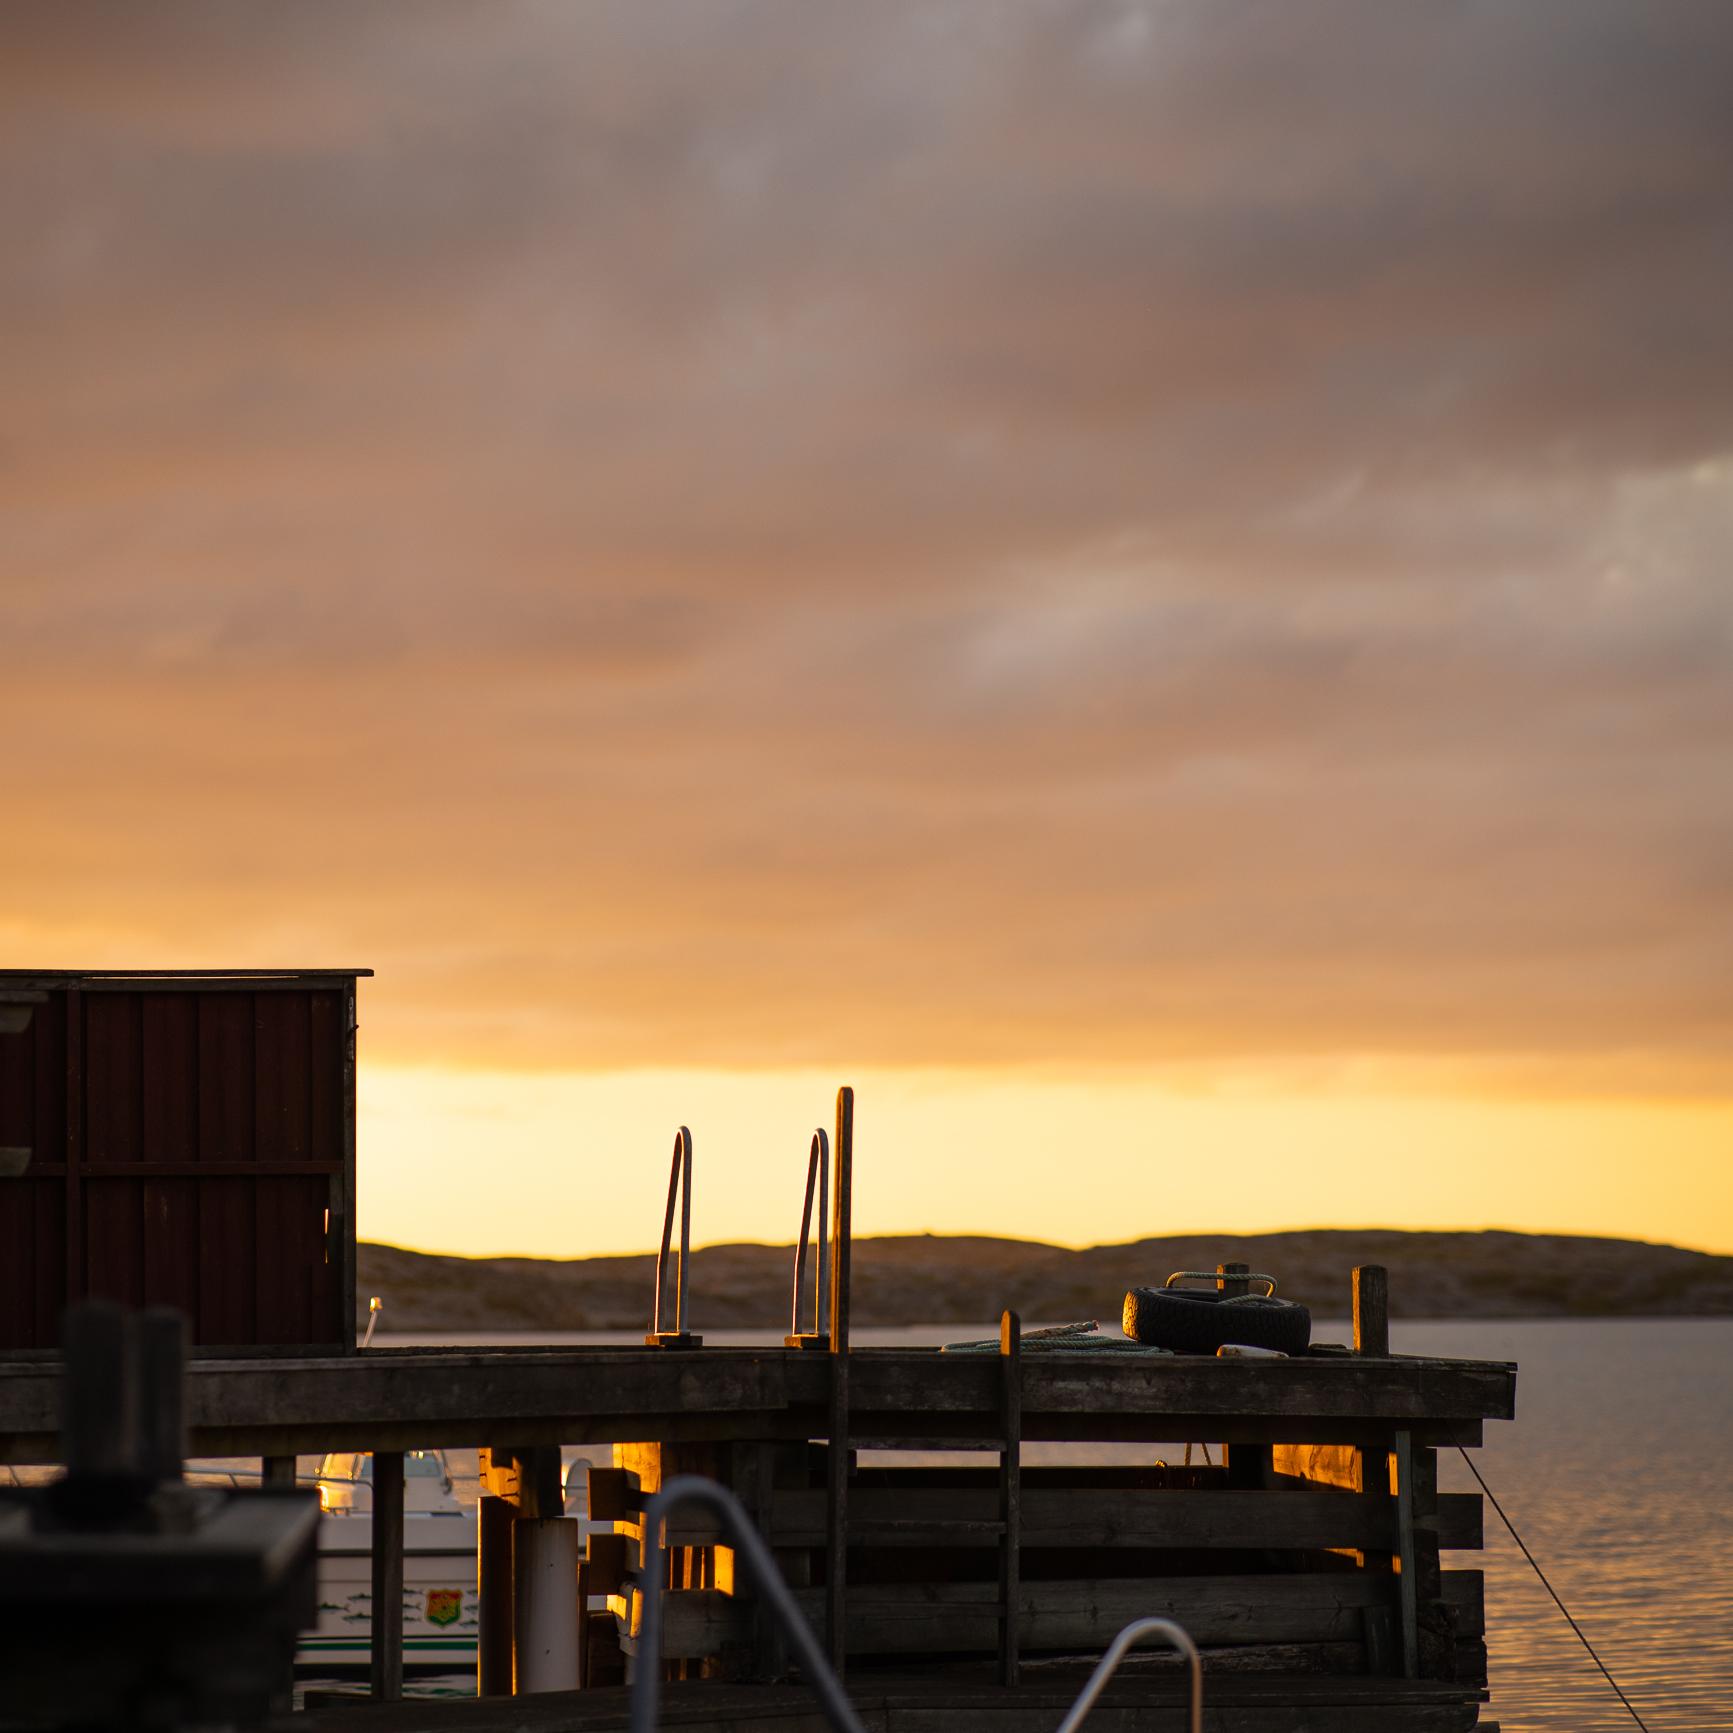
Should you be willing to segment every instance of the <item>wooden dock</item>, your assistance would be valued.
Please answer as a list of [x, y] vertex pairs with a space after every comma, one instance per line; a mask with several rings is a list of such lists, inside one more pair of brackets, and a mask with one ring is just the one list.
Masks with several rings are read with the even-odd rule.
[[[1001, 1357], [873, 1348], [848, 1354], [846, 1505], [837, 1509], [830, 1443], [837, 1355], [769, 1348], [400, 1350], [318, 1359], [194, 1360], [186, 1374], [188, 1453], [286, 1458], [334, 1448], [376, 1452], [377, 1605], [394, 1607], [390, 1465], [403, 1449], [481, 1444], [487, 1451], [481, 1570], [484, 1682], [510, 1691], [510, 1519], [558, 1515], [557, 1444], [613, 1441], [619, 1467], [593, 1476], [592, 1516], [617, 1518], [622, 1534], [594, 1539], [584, 1592], [610, 1595], [614, 1617], [588, 1630], [591, 1679], [621, 1678], [635, 1657], [643, 1504], [671, 1472], [708, 1472], [747, 1501], [791, 1585], [880, 1727], [920, 1729], [917, 1684], [881, 1685], [876, 1669], [933, 1662], [927, 1700], [948, 1705], [949, 1726], [1053, 1726], [1049, 1684], [960, 1683], [945, 1672], [970, 1658], [1011, 1678], [1034, 1657], [1096, 1655], [1129, 1619], [1156, 1612], [1178, 1618], [1213, 1656], [1212, 1728], [1411, 1733], [1474, 1727], [1485, 1687], [1481, 1573], [1441, 1568], [1440, 1552], [1481, 1544], [1479, 1497], [1437, 1494], [1436, 1449], [1480, 1443], [1484, 1422], [1513, 1415], [1514, 1367], [1491, 1363], [1330, 1353], [1284, 1360], [1070, 1354], [1020, 1356], [1014, 1441], [1127, 1442], [1194, 1439], [1227, 1448], [1207, 1467], [1021, 1469], [1007, 1521], [1005, 1364]], [[778, 1653], [712, 1524], [700, 1513], [669, 1523], [672, 1569], [662, 1659], [696, 1687], [778, 1677]], [[0, 1365], [0, 1461], [59, 1460], [60, 1366], [39, 1360]], [[776, 1685], [741, 1695], [680, 1697], [699, 1725], [722, 1725], [734, 1703], [742, 1726], [807, 1724], [805, 1693]], [[1000, 1468], [856, 1467], [852, 1453], [865, 1446], [999, 1450]], [[545, 1725], [584, 1729], [619, 1725], [617, 1701], [604, 1690], [574, 1698]], [[400, 1690], [388, 1613], [379, 1633], [375, 1687], [388, 1698]], [[1161, 1727], [1166, 1684], [1128, 1685], [1149, 1695], [1137, 1726]], [[485, 1704], [440, 1725], [490, 1725]], [[1287, 1671], [1213, 1675], [1240, 1661]]]
[[[292, 1480], [295, 1456], [336, 1450], [373, 1452], [372, 1706], [318, 1712], [333, 1729], [544, 1727], [580, 1733], [625, 1725], [624, 1681], [649, 1664], [670, 1683], [665, 1724], [737, 1732], [819, 1724], [762, 1596], [707, 1510], [676, 1504], [659, 1534], [648, 1532], [648, 1503], [673, 1476], [703, 1476], [729, 1489], [741, 1510], [738, 1546], [757, 1534], [792, 1593], [791, 1631], [803, 1617], [875, 1730], [1055, 1727], [1087, 1666], [1130, 1621], [1157, 1614], [1179, 1622], [1204, 1652], [1213, 1733], [1482, 1733], [1487, 1660], [1481, 1572], [1444, 1568], [1443, 1554], [1481, 1546], [1480, 1497], [1439, 1493], [1437, 1451], [1481, 1444], [1484, 1422], [1514, 1417], [1514, 1366], [1389, 1354], [1385, 1272], [1353, 1272], [1354, 1346], [1266, 1358], [1039, 1348], [1006, 1312], [996, 1352], [851, 1348], [849, 1326], [852, 1093], [838, 1097], [827, 1304], [803, 1333], [797, 1277], [794, 1330], [784, 1347], [702, 1348], [684, 1304], [691, 1135], [676, 1141], [652, 1329], [643, 1347], [367, 1350], [326, 1355], [210, 1352], [186, 1366], [183, 1404], [188, 1455], [261, 1457], [266, 1481]], [[478, 1704], [394, 1705], [402, 1690], [403, 1453], [416, 1448], [480, 1447], [483, 1489], [478, 1516]], [[0, 1463], [61, 1461], [62, 1366], [41, 1353], [0, 1363]], [[1113, 1686], [1091, 1725], [1146, 1730], [1182, 1725], [1176, 1683], [1151, 1662]], [[581, 1560], [563, 1510], [559, 1446], [610, 1443], [614, 1466], [590, 1473], [591, 1534]], [[1146, 1445], [1135, 1467], [1024, 1466], [1025, 1444]], [[646, 1654], [646, 1584], [660, 1585], [660, 1646]], [[976, 1467], [934, 1467], [934, 1449], [978, 1451]], [[1221, 1294], [1245, 1292], [1246, 1266], [1219, 1266]]]

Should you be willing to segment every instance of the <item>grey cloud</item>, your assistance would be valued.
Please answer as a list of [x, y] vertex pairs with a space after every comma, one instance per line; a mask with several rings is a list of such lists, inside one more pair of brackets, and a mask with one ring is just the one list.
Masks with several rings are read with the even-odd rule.
[[88, 25], [71, 6], [0, 21], [0, 304], [9, 346], [0, 427], [0, 637], [26, 668], [0, 705], [24, 741], [0, 776], [31, 837], [0, 889], [49, 924], [100, 901], [167, 943], [247, 945], [287, 901], [406, 981], [399, 1009], [431, 1051], [498, 1051], [539, 1018], [541, 1058], [652, 1059], [1135, 1057], [1187, 1051], [1579, 1054], [1696, 1077], [1729, 1059], [1733, 453], [1733, 14], [1725, 6], [1579, 0], [1521, 6], [1204, 4], [879, 7], [452, 5], [401, 13], [168, 6]]

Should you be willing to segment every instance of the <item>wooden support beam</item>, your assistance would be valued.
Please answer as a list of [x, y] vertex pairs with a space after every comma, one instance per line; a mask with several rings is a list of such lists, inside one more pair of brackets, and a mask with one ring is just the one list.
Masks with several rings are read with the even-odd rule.
[[1395, 1448], [1391, 1455], [1396, 1482], [1398, 1522], [1397, 1568], [1399, 1575], [1399, 1611], [1403, 1675], [1408, 1678], [1419, 1677], [1419, 1650], [1416, 1547], [1414, 1524], [1413, 1447], [1410, 1433], [1404, 1430], [1397, 1432]]
[[485, 1491], [478, 1503], [477, 1544], [478, 1631], [477, 1652], [477, 1694], [482, 1697], [510, 1695], [512, 1690], [512, 1653], [514, 1628], [512, 1538], [514, 1514], [510, 1500]]
[[829, 1659], [840, 1680], [846, 1670], [847, 1512], [850, 1442], [849, 1339], [852, 1250], [852, 1174], [854, 1099], [852, 1088], [845, 1086], [838, 1091], [833, 1156], [833, 1188], [830, 1317], [830, 1352], [827, 1556], [826, 1561], [825, 1632]]
[[1019, 1682], [1021, 1586], [1021, 1391], [1020, 1318], [1015, 1311], [1005, 1310], [1000, 1320], [1000, 1363], [1002, 1382], [1002, 1416], [1004, 1433], [999, 1463], [1000, 1577], [1000, 1683], [1014, 1688]]
[[508, 1446], [483, 1447], [479, 1453], [479, 1473], [484, 1490], [508, 1502], [517, 1518], [536, 1520], [564, 1515], [560, 1454], [558, 1446], [513, 1444]]
[[479, 1596], [477, 1670], [479, 1696], [512, 1694], [526, 1669], [520, 1651], [520, 1634], [533, 1610], [522, 1606], [518, 1583], [523, 1569], [513, 1525], [519, 1522], [541, 1522], [562, 1517], [564, 1505], [558, 1446], [514, 1444], [482, 1447], [477, 1457], [483, 1495], [477, 1513], [477, 1587]]
[[402, 1697], [403, 1669], [403, 1622], [404, 1458], [401, 1452], [375, 1452], [373, 1458], [372, 1499], [371, 1620], [371, 1695], [378, 1701], [397, 1701]]
[[[1270, 1447], [1264, 1444], [1223, 1442], [1221, 1448], [1230, 1486], [1252, 1489], [1261, 1488], [1268, 1483], [1271, 1472]], [[1229, 1298], [1247, 1294], [1250, 1290], [1251, 1265], [1243, 1262], [1231, 1261], [1217, 1265], [1217, 1290]]]

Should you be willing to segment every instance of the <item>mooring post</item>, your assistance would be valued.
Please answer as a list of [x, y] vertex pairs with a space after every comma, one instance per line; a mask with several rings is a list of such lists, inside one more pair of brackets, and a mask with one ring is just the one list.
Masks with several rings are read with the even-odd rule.
[[397, 1702], [402, 1696], [403, 1666], [403, 1627], [404, 1457], [401, 1451], [373, 1453], [372, 1540], [371, 1577], [372, 1602], [370, 1686], [374, 1699]]
[[827, 1516], [826, 1636], [831, 1664], [839, 1680], [846, 1667], [846, 1595], [847, 1511], [849, 1456], [849, 1404], [848, 1375], [852, 1216], [852, 1155], [854, 1100], [852, 1088], [845, 1086], [838, 1091], [833, 1159], [834, 1202], [833, 1206], [830, 1305], [830, 1395]]
[[297, 1474], [297, 1458], [293, 1455], [269, 1455], [261, 1458], [261, 1480], [263, 1485], [291, 1487], [296, 1486]]
[[1000, 1673], [1001, 1683], [1014, 1688], [1020, 1681], [1020, 1577], [1021, 1507], [1020, 1460], [1022, 1399], [1020, 1353], [1020, 1317], [1014, 1310], [1004, 1310], [1000, 1323], [1001, 1412], [1003, 1438], [1000, 1455]]
[[1389, 1304], [1388, 1273], [1384, 1265], [1355, 1266], [1352, 1275], [1352, 1293], [1354, 1349], [1357, 1354], [1372, 1357], [1389, 1357]]

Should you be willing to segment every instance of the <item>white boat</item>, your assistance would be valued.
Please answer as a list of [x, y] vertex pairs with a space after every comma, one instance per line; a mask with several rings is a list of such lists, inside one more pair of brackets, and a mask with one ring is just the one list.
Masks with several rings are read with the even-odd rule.
[[[474, 1453], [425, 1450], [404, 1453], [403, 1657], [406, 1669], [424, 1672], [474, 1673], [478, 1626]], [[321, 1460], [315, 1479], [324, 1513], [319, 1526], [319, 1611], [316, 1629], [304, 1635], [297, 1651], [297, 1670], [305, 1674], [368, 1668], [371, 1656], [372, 1458], [364, 1453], [331, 1453]], [[612, 1460], [608, 1446], [591, 1451], [568, 1449], [562, 1453], [566, 1513], [581, 1518], [588, 1533], [588, 1470], [592, 1463]], [[592, 1526], [611, 1533], [611, 1522]]]
[[[477, 1644], [476, 1523], [473, 1505], [465, 1512], [444, 1453], [435, 1450], [405, 1453], [403, 1606], [405, 1668], [459, 1672], [474, 1668]], [[303, 1636], [296, 1655], [299, 1671], [367, 1668], [371, 1657], [372, 1458], [365, 1453], [332, 1453], [320, 1463], [317, 1484], [324, 1513], [319, 1526], [319, 1606], [317, 1627]]]
[[[479, 1491], [476, 1452], [425, 1450], [405, 1453], [403, 1610], [405, 1665], [408, 1670], [473, 1675], [477, 1648], [476, 1499]], [[317, 1488], [323, 1513], [318, 1530], [320, 1600], [316, 1628], [304, 1634], [297, 1648], [297, 1671], [305, 1676], [367, 1670], [371, 1657], [372, 1458], [367, 1453], [331, 1453], [319, 1459], [301, 1458], [299, 1483]], [[562, 1449], [562, 1478], [566, 1514], [580, 1518], [583, 1533], [613, 1531], [612, 1523], [587, 1520], [589, 1466], [611, 1462], [610, 1446]], [[257, 1457], [188, 1460], [185, 1477], [193, 1484], [255, 1486], [261, 1481]], [[606, 1608], [606, 1597], [591, 1597], [591, 1609]]]

